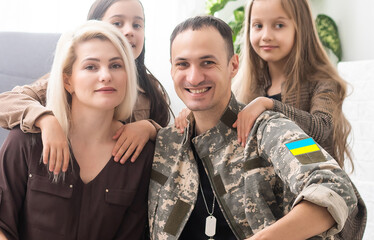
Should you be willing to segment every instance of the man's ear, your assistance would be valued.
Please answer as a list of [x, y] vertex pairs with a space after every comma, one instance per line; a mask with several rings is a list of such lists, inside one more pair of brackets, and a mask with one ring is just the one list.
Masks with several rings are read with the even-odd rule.
[[70, 76], [68, 74], [64, 73], [63, 75], [64, 87], [71, 95], [74, 92], [73, 87], [70, 83]]
[[231, 59], [229, 63], [231, 68], [231, 78], [234, 78], [238, 71], [239, 67], [239, 58], [237, 54], [234, 54]]

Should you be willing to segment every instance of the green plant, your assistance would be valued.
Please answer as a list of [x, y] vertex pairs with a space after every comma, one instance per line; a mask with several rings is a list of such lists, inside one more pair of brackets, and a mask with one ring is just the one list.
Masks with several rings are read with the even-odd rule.
[[[342, 54], [342, 50], [339, 36], [337, 27], [334, 21], [328, 16], [323, 14], [319, 14], [316, 19], [316, 26], [319, 37], [323, 45], [334, 53], [338, 59], [338, 61], [341, 61]], [[244, 6], [241, 6], [233, 11], [234, 20], [228, 23], [233, 31], [233, 40], [235, 48], [236, 53], [240, 53], [240, 38], [241, 30], [243, 26], [245, 15], [244, 11]], [[235, 0], [206, 0], [206, 10], [209, 15], [213, 15], [217, 12], [223, 9], [229, 1], [237, 1]]]
[[[239, 40], [238, 36], [240, 36], [240, 33], [243, 26], [244, 20], [244, 6], [241, 6], [233, 11], [234, 19], [234, 20], [228, 23], [233, 31], [233, 40], [236, 54], [240, 52], [240, 47]], [[206, 0], [206, 6], [207, 14], [212, 15], [213, 15], [217, 12], [223, 9], [229, 1], [238, 1], [236, 0]]]
[[329, 49], [335, 54], [339, 61], [341, 61], [342, 53], [341, 43], [339, 38], [338, 29], [334, 21], [328, 16], [323, 14], [319, 14], [316, 19], [316, 26], [319, 37], [322, 43], [325, 47]]
[[214, 15], [214, 13], [223, 9], [229, 1], [237, 1], [235, 0], [206, 0], [206, 6], [207, 14], [212, 15]]

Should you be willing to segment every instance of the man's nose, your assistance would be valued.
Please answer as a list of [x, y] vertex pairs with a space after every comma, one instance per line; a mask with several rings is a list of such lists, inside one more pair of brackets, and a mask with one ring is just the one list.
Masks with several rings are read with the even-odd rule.
[[189, 69], [187, 74], [186, 79], [190, 84], [195, 86], [199, 84], [200, 82], [204, 81], [204, 79], [205, 77], [203, 72], [202, 69], [197, 66], [192, 65]]

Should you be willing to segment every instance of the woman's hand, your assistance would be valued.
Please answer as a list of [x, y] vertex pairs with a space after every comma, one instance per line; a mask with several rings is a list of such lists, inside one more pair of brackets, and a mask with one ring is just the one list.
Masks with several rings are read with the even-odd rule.
[[191, 112], [188, 108], [184, 108], [175, 119], [175, 123], [174, 123], [176, 128], [178, 128], [179, 132], [182, 133], [184, 132], [184, 128], [188, 125], [187, 118], [187, 117], [190, 113]]
[[242, 144], [243, 148], [245, 146], [249, 133], [252, 128], [255, 121], [261, 113], [265, 111], [273, 108], [273, 101], [270, 99], [266, 97], [257, 97], [257, 98], [250, 102], [242, 111], [238, 113], [238, 117], [234, 124], [233, 125], [234, 128], [237, 128], [238, 138], [238, 142]]
[[66, 136], [61, 126], [55, 116], [47, 114], [39, 117], [35, 123], [35, 125], [41, 129], [41, 134], [43, 146], [43, 164], [49, 164], [49, 170], [55, 174], [57, 174], [61, 171], [66, 172], [68, 168], [69, 161], [70, 155], [68, 143]]
[[146, 143], [150, 140], [155, 140], [157, 132], [155, 127], [147, 120], [141, 120], [136, 122], [130, 123], [124, 125], [119, 129], [118, 129], [116, 133], [113, 137], [113, 139], [118, 139], [112, 152], [115, 162], [121, 161], [119, 162], [123, 165], [132, 154], [132, 156], [130, 161], [133, 162], [137, 159]]

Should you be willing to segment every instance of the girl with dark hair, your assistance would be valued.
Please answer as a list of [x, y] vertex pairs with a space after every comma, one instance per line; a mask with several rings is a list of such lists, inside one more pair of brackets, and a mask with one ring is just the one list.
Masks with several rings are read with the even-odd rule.
[[[97, 0], [92, 5], [87, 18], [89, 20], [93, 19], [108, 22], [117, 27], [128, 40], [132, 48], [136, 64], [138, 77], [138, 98], [132, 114], [130, 118], [121, 120], [127, 123], [117, 131], [113, 138], [118, 140], [112, 152], [115, 161], [119, 161], [123, 163], [131, 157], [131, 161], [134, 162], [149, 139], [154, 140], [158, 129], [169, 124], [171, 111], [169, 104], [169, 99], [165, 90], [161, 84], [148, 70], [144, 64], [145, 49], [144, 46], [144, 26], [145, 20], [143, 7], [139, 0]], [[43, 143], [43, 162], [49, 165], [49, 169], [56, 174], [61, 171], [67, 171], [69, 160], [69, 147], [60, 125], [50, 110], [45, 107], [45, 97], [49, 75], [46, 75], [31, 85], [17, 87], [10, 92], [0, 93], [0, 98], [4, 107], [0, 108], [1, 127], [10, 129], [18, 125], [25, 132], [35, 133], [41, 131]]]

